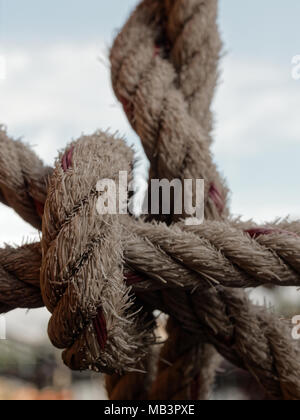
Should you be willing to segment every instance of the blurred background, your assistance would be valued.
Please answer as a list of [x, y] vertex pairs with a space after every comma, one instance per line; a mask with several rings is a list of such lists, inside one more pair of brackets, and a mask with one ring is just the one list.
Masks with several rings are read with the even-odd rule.
[[[244, 2], [233, 0], [220, 0], [219, 22], [224, 42], [224, 57], [221, 63], [220, 83], [215, 101], [214, 153], [220, 169], [225, 175], [232, 192], [231, 208], [234, 215], [242, 215], [244, 219], [254, 218], [257, 222], [270, 221], [278, 217], [298, 218], [300, 214], [300, 202], [297, 195], [299, 175], [300, 135], [299, 113], [300, 103], [300, 81], [292, 79], [292, 58], [300, 53], [299, 0], [271, 0]], [[51, 165], [60, 149], [83, 133], [88, 134], [98, 129], [118, 131], [140, 150], [140, 144], [127, 122], [120, 105], [116, 101], [111, 88], [108, 55], [114, 37], [138, 2], [137, 0], [59, 0], [46, 1], [30, 0], [0, 0], [0, 123], [6, 125], [10, 135], [30, 143], [45, 162]], [[0, 341], [0, 399], [106, 399], [101, 375], [72, 374], [62, 365], [60, 355], [50, 344], [46, 334], [49, 315], [46, 310], [26, 311], [17, 310], [5, 316], [7, 339]], [[258, 388], [231, 366], [223, 365], [218, 378], [214, 399], [242, 399], [259, 398]], [[0, 243], [19, 244], [39, 238], [38, 234], [9, 209], [0, 206]], [[284, 290], [262, 290], [249, 292], [255, 301], [266, 302], [285, 318], [300, 313], [299, 292], [293, 288]]]

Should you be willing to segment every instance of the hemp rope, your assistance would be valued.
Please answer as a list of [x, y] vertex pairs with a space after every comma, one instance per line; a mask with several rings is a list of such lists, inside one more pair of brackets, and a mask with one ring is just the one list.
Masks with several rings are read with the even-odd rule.
[[[148, 286], [143, 289], [140, 284], [132, 286], [138, 297], [153, 308], [162, 310], [174, 317], [185, 330], [212, 343], [222, 355], [237, 365], [250, 371], [264, 387], [271, 397], [278, 399], [299, 399], [300, 392], [297, 374], [299, 368], [297, 344], [291, 338], [289, 329], [268, 312], [250, 304], [245, 295], [239, 293], [233, 294], [231, 288], [213, 287], [204, 276], [202, 282], [207, 288], [195, 288], [196, 284], [191, 280], [189, 293], [174, 283], [174, 274], [169, 277], [165, 286], [157, 274], [157, 255], [161, 252], [167, 265], [174, 259], [185, 267], [189, 256], [192, 279], [199, 267], [197, 257], [201, 258], [206, 247], [198, 246], [209, 241], [200, 237], [206, 230], [204, 226], [186, 227], [182, 224], [170, 227], [134, 221], [128, 216], [109, 216], [102, 222], [95, 209], [97, 195], [91, 188], [98, 179], [109, 176], [113, 179], [120, 169], [130, 168], [130, 153], [123, 143], [97, 132], [94, 136], [82, 138], [71, 146], [72, 154], [72, 166], [65, 171], [60, 162], [65, 160], [61, 155], [51, 179], [44, 217], [43, 255], [41, 285], [44, 301], [53, 314], [49, 329], [50, 338], [59, 347], [69, 347], [64, 355], [65, 362], [72, 368], [83, 369], [89, 367], [106, 371], [133, 369], [140, 350], [143, 354], [150, 340], [134, 320], [134, 316], [128, 316], [127, 308], [131, 305], [122, 275], [118, 284], [118, 276], [121, 269], [122, 258], [118, 264], [117, 244], [124, 249], [125, 264], [131, 269], [133, 263], [139, 265], [141, 256], [145, 254], [142, 244], [154, 254], [148, 254], [147, 261], [153, 261], [153, 274], [147, 265], [147, 273], [157, 284], [161, 283], [162, 290], [155, 292]], [[291, 238], [298, 246], [299, 238], [281, 231], [271, 236], [275, 244], [279, 236], [282, 247], [284, 237], [291, 246]], [[92, 324], [100, 318], [104, 327], [103, 313], [106, 321], [106, 334], [97, 336]], [[247, 233], [239, 232], [250, 245], [262, 239], [262, 235], [254, 239]], [[229, 226], [228, 222], [207, 222], [207, 226], [212, 227]], [[24, 282], [28, 278], [25, 272], [15, 268], [15, 272]], [[268, 269], [261, 279], [272, 278], [277, 285], [277, 274], [270, 276]], [[10, 267], [10, 276], [1, 278], [1, 283], [10, 282], [14, 270]], [[129, 252], [137, 254], [136, 262], [127, 260]], [[202, 273], [208, 272], [211, 281], [211, 268], [204, 265]], [[221, 278], [222, 267], [216, 270], [216, 279]], [[38, 279], [30, 278], [30, 285], [38, 285]], [[76, 229], [80, 229], [80, 241], [76, 241]], [[99, 342], [102, 338], [103, 346], [99, 356]], [[33, 249], [39, 250], [37, 245], [27, 245]], [[195, 250], [190, 254], [186, 244]], [[222, 254], [222, 250], [215, 249], [216, 254]], [[290, 284], [288, 279], [282, 284]], [[124, 320], [124, 307], [127, 316]], [[124, 321], [127, 328], [121, 327]], [[115, 229], [118, 233], [114, 240]], [[91, 252], [91, 243], [95, 247]], [[12, 254], [18, 251], [11, 249]], [[93, 276], [95, 269], [98, 275]], [[14, 307], [11, 301], [8, 306]], [[162, 260], [162, 276], [164, 266]], [[115, 219], [112, 226], [111, 218]]]
[[20, 141], [11, 142], [6, 133], [4, 127], [0, 125], [0, 144], [1, 148], [0, 155], [0, 201], [6, 205], [13, 208], [23, 219], [38, 229], [41, 229], [41, 216], [42, 214], [41, 203], [45, 202], [47, 189], [47, 180], [53, 169], [44, 166], [42, 162], [30, 148], [25, 145]]
[[[186, 89], [193, 93], [199, 91], [199, 84], [192, 78], [183, 78], [180, 69], [191, 69], [192, 61], [196, 62], [203, 49], [200, 44], [202, 26], [206, 30], [205, 24], [210, 21], [204, 11], [212, 11], [211, 17], [215, 15], [216, 2], [195, 1], [187, 2], [172, 1], [166, 2], [144, 1], [133, 15], [116, 41], [111, 56], [113, 85], [117, 96], [123, 104], [129, 119], [140, 136], [152, 165], [151, 176], [160, 178], [165, 177], [171, 179], [183, 173], [181, 179], [188, 178], [204, 177], [209, 187], [207, 201], [213, 201], [217, 212], [207, 211], [208, 205], [206, 204], [206, 217], [218, 218], [218, 214], [223, 212], [226, 189], [222, 189], [214, 165], [210, 165], [211, 160], [198, 126], [198, 135], [189, 129], [191, 125], [197, 127], [196, 120], [191, 121], [186, 113], [180, 93], [186, 101]], [[209, 50], [207, 57], [218, 58], [220, 44], [216, 27], [212, 30], [217, 40], [217, 48]], [[162, 29], [164, 18], [164, 3], [169, 12], [166, 33], [170, 35], [168, 41], [165, 41], [166, 35]], [[165, 40], [159, 46], [163, 45], [161, 55], [157, 47], [157, 41], [160, 37]], [[205, 93], [208, 98], [212, 91], [204, 86]], [[199, 66], [196, 75], [200, 74], [203, 67]], [[204, 16], [200, 25], [197, 16]], [[200, 115], [196, 106], [196, 112], [191, 116]], [[166, 44], [171, 39], [170, 45], [166, 49]], [[210, 73], [215, 77], [215, 71]], [[155, 57], [153, 61], [153, 50]]]
[[[65, 362], [72, 368], [91, 368], [107, 371], [130, 369], [135, 365], [138, 354], [141, 359], [152, 335], [143, 330], [143, 323], [138, 321], [138, 314], [129, 313], [132, 303], [128, 296], [129, 290], [124, 286], [122, 269], [123, 255], [123, 245], [120, 240], [124, 227], [119, 219], [110, 216], [96, 223], [94, 219], [96, 195], [91, 195], [91, 185], [105, 176], [115, 178], [114, 168], [128, 168], [131, 160], [125, 146], [100, 133], [88, 138], [84, 138], [67, 150], [66, 154], [60, 157], [50, 184], [44, 219], [43, 256], [41, 287], [45, 302], [53, 314], [49, 331], [53, 341], [59, 346], [68, 348], [64, 356]], [[212, 343], [221, 354], [238, 365], [250, 371], [266, 389], [270, 396], [276, 399], [299, 399], [298, 360], [298, 347], [291, 339], [288, 328], [269, 313], [250, 304], [245, 295], [222, 287], [191, 291], [182, 291], [178, 288], [164, 288], [160, 291], [140, 291], [136, 294], [155, 309], [162, 309], [178, 320], [184, 329]], [[254, 241], [263, 238], [266, 231], [258, 230], [254, 227], [247, 237]], [[14, 272], [12, 268], [4, 272], [0, 284], [10, 282]], [[15, 203], [15, 191], [11, 188], [5, 203]], [[209, 188], [207, 201], [212, 208], [217, 206]], [[180, 225], [170, 229], [162, 224], [162, 230], [169, 229], [179, 235], [177, 230], [183, 230]], [[77, 243], [74, 238], [77, 233], [83, 234], [83, 243]], [[197, 236], [193, 233], [182, 231], [183, 237]], [[27, 279], [24, 273], [16, 273], [16, 277]], [[11, 181], [3, 177], [3, 187]], [[113, 353], [116, 348], [123, 363]], [[4, 308], [13, 308], [13, 302], [9, 302]], [[36, 206], [32, 207], [33, 214], [37, 212]], [[34, 280], [29, 275], [31, 288]], [[111, 301], [105, 302], [108, 296], [112, 297]], [[99, 259], [94, 257], [97, 249]], [[111, 260], [117, 254], [113, 265]], [[53, 275], [54, 267], [58, 276]], [[121, 326], [126, 323], [126, 331]], [[115, 287], [114, 293], [109, 289]], [[139, 229], [142, 223], [137, 222]]]
[[[117, 97], [123, 104], [129, 120], [140, 137], [151, 164], [151, 178], [183, 179], [204, 179], [206, 183], [206, 201], [205, 216], [209, 219], [218, 219], [220, 211], [225, 215], [227, 213], [225, 196], [227, 192], [213, 162], [209, 148], [211, 140], [210, 136], [194, 117], [189, 113], [188, 104], [182, 91], [177, 86], [179, 76], [172, 62], [165, 55], [163, 44], [157, 54], [157, 44], [164, 35], [163, 28], [160, 22], [164, 17], [164, 2], [159, 0], [147, 0], [142, 2], [117, 38], [111, 52], [111, 69], [113, 86]], [[216, 78], [216, 62], [219, 56], [219, 45], [215, 52], [214, 64], [210, 67], [214, 78]], [[201, 93], [212, 95], [211, 87], [209, 86]], [[199, 87], [198, 83], [189, 87], [197, 91]], [[186, 7], [191, 3], [197, 3], [199, 8], [199, 0], [191, 2], [186, 2]], [[197, 109], [197, 101], [195, 101], [195, 114]]]
[[[205, 291], [210, 289], [258, 287], [268, 285], [300, 287], [300, 237], [293, 232], [300, 232], [300, 222], [283, 222], [285, 230], [279, 229], [280, 224], [269, 225], [265, 228], [253, 228], [253, 232], [259, 232], [252, 238], [248, 232], [224, 222], [207, 222], [203, 225], [190, 227], [183, 224], [168, 227], [164, 224], [155, 224], [133, 221], [127, 217], [122, 230], [124, 251], [125, 275], [128, 284], [137, 292], [179, 289]], [[24, 294], [29, 286], [39, 290], [39, 268], [41, 264], [42, 256], [39, 242], [18, 248], [8, 247], [0, 250], [0, 268], [3, 273], [0, 290], [0, 303], [10, 305], [13, 310], [22, 304], [27, 305]], [[20, 291], [20, 297], [17, 293], [12, 296], [4, 296], [4, 288], [9, 286], [6, 275], [16, 281], [16, 289]], [[36, 303], [42, 303], [39, 292]], [[28, 297], [32, 300], [33, 294], [28, 293]], [[268, 232], [263, 235], [261, 231]], [[139, 273], [136, 277], [133, 273]]]
[[[225, 190], [222, 198], [222, 188], [209, 154], [210, 133], [212, 126], [210, 103], [213, 96], [217, 78], [217, 66], [221, 47], [221, 43], [216, 23], [217, 1], [213, 0], [209, 2], [187, 1], [146, 1], [139, 6], [115, 41], [111, 54], [112, 78], [115, 93], [122, 103], [130, 121], [140, 136], [151, 163], [151, 177], [160, 178], [165, 176], [169, 178], [201, 178], [207, 169], [209, 174], [206, 179], [214, 179], [214, 182], [208, 182], [209, 193], [205, 208], [206, 218], [219, 218], [218, 212], [225, 212]], [[194, 369], [189, 369], [197, 379], [200, 364], [196, 362]], [[179, 387], [182, 380], [182, 375], [179, 371], [177, 383]], [[175, 162], [173, 157], [179, 157], [182, 161]], [[190, 351], [198, 354], [199, 350], [195, 348]], [[178, 139], [178, 133], [184, 133], [184, 136]], [[186, 359], [192, 360], [196, 358], [192, 355]], [[144, 38], [141, 44], [140, 36], [141, 32]], [[175, 331], [174, 335], [181, 341], [179, 336]], [[158, 374], [157, 383], [162, 382]], [[187, 118], [187, 112], [194, 120]], [[169, 150], [174, 153], [169, 158]], [[190, 399], [188, 391], [185, 399]], [[190, 126], [195, 128], [191, 133]], [[176, 220], [173, 215], [172, 221]], [[170, 343], [174, 344], [171, 338]]]

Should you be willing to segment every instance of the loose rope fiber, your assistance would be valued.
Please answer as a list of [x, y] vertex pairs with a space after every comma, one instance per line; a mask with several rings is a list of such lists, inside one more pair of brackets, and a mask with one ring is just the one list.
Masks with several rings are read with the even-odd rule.
[[[97, 182], [103, 178], [118, 181], [119, 171], [126, 171], [129, 175], [132, 169], [131, 164], [133, 158], [131, 152], [124, 143], [101, 133], [97, 133], [92, 137], [84, 137], [70, 146], [66, 154], [59, 157], [50, 183], [43, 220], [43, 262], [41, 268], [41, 287], [43, 299], [52, 316], [48, 330], [51, 341], [58, 348], [66, 349], [63, 356], [67, 365], [75, 369], [85, 369], [122, 371], [124, 367], [137, 363], [146, 346], [147, 334], [143, 331], [138, 331], [134, 314], [130, 314], [132, 302], [129, 296], [129, 290], [124, 283], [122, 266], [123, 250], [121, 239], [121, 228], [117, 216], [107, 215], [100, 217], [96, 210], [97, 200], [102, 193], [96, 190]], [[101, 324], [95, 327], [94, 319], [98, 316]]]

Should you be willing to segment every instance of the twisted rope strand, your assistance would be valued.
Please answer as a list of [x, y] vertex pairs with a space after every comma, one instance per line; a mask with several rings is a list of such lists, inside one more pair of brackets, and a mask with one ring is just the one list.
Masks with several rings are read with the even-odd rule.
[[[210, 136], [190, 112], [178, 81], [178, 74], [169, 55], [161, 54], [153, 54], [158, 39], [165, 36], [164, 27], [165, 11], [163, 2], [155, 0], [145, 0], [135, 11], [116, 40], [111, 52], [111, 69], [113, 86], [117, 97], [123, 104], [125, 99], [130, 105], [131, 113], [127, 116], [141, 139], [151, 165], [151, 177], [162, 179], [206, 179], [206, 199], [205, 214], [208, 219], [220, 218], [219, 209], [226, 216], [226, 197], [227, 190], [214, 165], [209, 148], [210, 142]], [[216, 45], [216, 49], [213, 54], [215, 65], [209, 65], [216, 79], [216, 63], [219, 53], [220, 45]], [[201, 92], [211, 97], [213, 93], [210, 82], [201, 85]], [[191, 22], [195, 28], [201, 26], [202, 18], [199, 12]], [[197, 36], [198, 44], [193, 46], [199, 50], [202, 46], [202, 38]], [[206, 2], [208, 8], [216, 9], [216, 2]], [[196, 75], [190, 82], [197, 80]], [[197, 81], [197, 87], [192, 86], [196, 89], [200, 87]], [[215, 204], [218, 197], [218, 205]], [[214, 33], [214, 37], [219, 36]], [[201, 60], [197, 65], [201, 65]], [[140, 36], [142, 32], [142, 41]]]
[[232, 292], [227, 293], [227, 289], [219, 291], [212, 288], [205, 293], [196, 292], [191, 294], [176, 289], [172, 293], [160, 292], [149, 292], [143, 295], [143, 299], [149, 305], [171, 315], [180, 323], [181, 327], [203, 340], [212, 343], [220, 354], [238, 367], [245, 369], [251, 373], [271, 398], [277, 400], [300, 400], [300, 383], [298, 375], [299, 367], [299, 348], [297, 343], [291, 339], [290, 328], [272, 314], [262, 308], [251, 305], [244, 293], [234, 293], [234, 300]]
[[[112, 78], [115, 93], [123, 105], [129, 120], [141, 139], [151, 164], [151, 177], [174, 179], [203, 178], [207, 181], [205, 195], [206, 199], [205, 212], [206, 218], [215, 219], [227, 214], [225, 199], [226, 191], [212, 161], [209, 149], [211, 138], [212, 118], [210, 108], [216, 84], [218, 60], [221, 48], [221, 43], [216, 23], [217, 1], [178, 1], [145, 1], [139, 6], [115, 41], [111, 54]], [[193, 354], [199, 354], [198, 344], [195, 349], [191, 349], [191, 360], [195, 360]], [[194, 377], [200, 377], [199, 366], [194, 364]], [[177, 221], [174, 214], [168, 221]], [[142, 46], [139, 38], [143, 32]], [[175, 331], [174, 335], [180, 341], [179, 335]], [[160, 374], [156, 382], [161, 383]], [[191, 396], [187, 392], [186, 399]]]
[[[237, 365], [250, 371], [258, 380], [272, 397], [276, 399], [297, 399], [298, 381], [294, 378], [299, 368], [298, 361], [297, 344], [291, 341], [289, 328], [277, 320], [268, 312], [251, 305], [245, 295], [235, 294], [234, 301], [232, 293], [229, 289], [211, 287], [207, 282], [202, 280], [207, 288], [196, 287], [191, 285], [191, 289], [185, 290], [171, 286], [170, 291], [163, 286], [161, 291], [154, 292], [148, 287], [143, 288], [143, 283], [134, 285], [135, 293], [154, 308], [158, 308], [175, 317], [183, 328], [193, 335], [211, 342], [223, 356]], [[172, 238], [173, 230], [178, 237], [179, 227], [158, 226], [153, 226], [155, 231], [160, 230], [160, 235], [165, 237], [165, 231], [169, 231], [167, 237]], [[156, 256], [148, 254], [147, 261], [154, 261], [153, 265], [157, 265]], [[28, 245], [40, 256], [38, 245]], [[219, 228], [220, 223], [210, 222], [211, 227], [215, 225]], [[137, 231], [141, 230], [141, 222], [137, 222]], [[215, 272], [222, 272], [224, 268], [220, 267]], [[160, 241], [156, 231], [155, 240]], [[151, 274], [151, 269], [147, 266], [147, 272]], [[30, 283], [34, 285], [34, 280], [30, 277]], [[183, 232], [184, 239], [186, 239], [187, 232]], [[136, 246], [140, 249], [141, 245], [137, 242]], [[185, 251], [186, 247], [181, 245], [181, 249]], [[245, 236], [250, 242], [254, 240]], [[206, 229], [202, 226], [196, 229]], [[194, 265], [194, 256], [191, 261]], [[197, 235], [192, 234], [198, 240]], [[299, 239], [292, 237], [294, 241]], [[177, 256], [177, 260], [183, 259]], [[130, 260], [130, 266], [134, 262]], [[296, 372], [292, 376], [291, 371]], [[148, 236], [147, 242], [151, 241]], [[190, 238], [188, 242], [192, 245]], [[162, 251], [165, 246], [163, 242]], [[290, 239], [290, 235], [285, 236]]]
[[[205, 343], [210, 343], [226, 358], [252, 374], [273, 399], [300, 400], [299, 350], [296, 342], [291, 340], [289, 328], [269, 312], [251, 304], [243, 291], [231, 289], [266, 284], [299, 285], [299, 224], [283, 222], [260, 229], [251, 223], [227, 222], [226, 188], [213, 162], [209, 151], [212, 121], [210, 105], [217, 74], [217, 63], [221, 46], [216, 25], [216, 0], [187, 0], [184, 7], [179, 0], [143, 0], [115, 42], [111, 55], [113, 87], [133, 126], [141, 138], [151, 163], [151, 176], [170, 179], [204, 178], [206, 182], [205, 203], [206, 224], [198, 227], [187, 227], [181, 223], [170, 226], [155, 223], [133, 222], [130, 218], [108, 215], [101, 217], [95, 212], [99, 193], [95, 188], [97, 180], [107, 177], [115, 180], [120, 169], [132, 171], [132, 156], [123, 144], [102, 133], [80, 139], [59, 158], [47, 193], [47, 177], [51, 170], [44, 167], [37, 157], [20, 142], [12, 142], [1, 127], [0, 134], [0, 200], [13, 208], [26, 220], [39, 228], [44, 202], [42, 252], [39, 244], [28, 245], [17, 250], [7, 248], [0, 252], [0, 310], [5, 312], [17, 306], [40, 307], [40, 295], [52, 314], [49, 329], [50, 338], [57, 347], [64, 349], [65, 364], [74, 369], [90, 369], [119, 373], [136, 369], [136, 363], [144, 358], [151, 340], [143, 315], [135, 311], [131, 289], [124, 283], [124, 272], [136, 295], [149, 310], [160, 309], [171, 316], [169, 323], [170, 338], [161, 355], [169, 353], [172, 364], [171, 369], [165, 369], [161, 360], [157, 377], [149, 394], [158, 396], [168, 392], [158, 384], [175, 377], [168, 398], [208, 397], [214, 370], [214, 352]], [[182, 347], [178, 346], [186, 333], [191, 339]], [[201, 384], [205, 366], [210, 380]], [[183, 383], [180, 389], [178, 372], [183, 372]], [[179, 219], [173, 214], [168, 220], [169, 224]], [[111, 395], [117, 387], [111, 380]], [[172, 342], [178, 350], [171, 354]], [[37, 276], [42, 266], [40, 284]], [[16, 298], [10, 293], [16, 290]]]
[[[188, 98], [180, 85], [180, 77], [178, 73], [186, 60], [189, 65], [189, 53], [185, 54], [185, 49], [178, 49], [178, 60], [170, 61], [168, 52], [173, 49], [171, 42], [161, 55], [155, 53], [151, 60], [151, 49], [155, 48], [155, 38], [154, 23], [161, 26], [162, 19], [162, 11], [156, 2], [145, 1], [132, 17], [118, 38], [111, 54], [112, 64], [113, 84], [117, 95], [122, 102], [126, 99], [128, 117], [140, 136], [152, 165], [151, 176], [170, 179], [179, 177], [180, 179], [189, 178], [204, 178], [206, 182], [206, 218], [219, 220], [226, 216], [225, 198], [227, 191], [212, 162], [208, 148], [209, 138], [206, 133], [201, 137], [199, 123], [186, 111]], [[189, 45], [196, 41], [199, 31], [199, 26], [195, 41], [192, 36], [192, 29], [193, 15], [190, 14], [189, 18], [181, 20], [182, 24], [176, 29], [172, 28], [176, 39], [186, 39], [186, 50], [189, 51]], [[152, 9], [147, 14], [153, 13], [151, 23], [152, 32], [145, 32], [145, 38], [149, 38], [142, 51], [138, 49], [138, 41], [130, 27], [139, 27], [141, 33], [149, 21], [144, 20], [143, 7], [148, 8], [151, 2]], [[177, 9], [176, 17], [180, 20], [185, 12], [196, 11], [197, 6], [205, 8], [205, 2], [190, 1], [181, 6], [175, 1], [166, 1], [170, 13]], [[133, 67], [136, 71], [135, 80], [129, 72], [128, 63], [133, 62], [139, 62], [139, 67]], [[268, 267], [261, 261], [264, 276], [268, 277]], [[137, 47], [133, 50], [126, 48], [126, 41]], [[231, 253], [231, 258], [235, 258], [233, 250], [227, 247], [223, 250]], [[232, 302], [239, 297], [232, 291]], [[222, 249], [223, 243], [216, 243], [217, 249]], [[281, 262], [276, 261], [277, 269]], [[131, 86], [132, 90], [127, 90], [127, 86]], [[191, 82], [191, 89], [196, 88]], [[131, 55], [130, 60], [125, 54]], [[291, 271], [286, 275], [290, 278]], [[243, 313], [243, 306], [239, 309]], [[191, 254], [186, 257], [190, 260]], [[213, 308], [213, 295], [211, 304]], [[186, 32], [185, 25], [189, 28]], [[245, 300], [244, 304], [250, 304]], [[156, 17], [160, 13], [160, 18]]]
[[37, 243], [15, 248], [7, 246], [6, 248], [0, 249], [0, 313], [5, 313], [17, 308], [38, 308], [44, 306], [41, 294], [39, 281], [42, 256], [41, 247], [40, 243]]
[[47, 192], [47, 181], [52, 172], [52, 169], [44, 166], [42, 162], [31, 149], [20, 141], [14, 141], [10, 139], [2, 126], [0, 126], [0, 201], [4, 204], [11, 207], [26, 221], [36, 228], [41, 230], [42, 203], [45, 203]]
[[[129, 285], [137, 292], [152, 292], [158, 290], [182, 289], [203, 291], [221, 286], [228, 288], [238, 288], [257, 287], [265, 285], [290, 286], [300, 287], [300, 271], [299, 258], [300, 236], [290, 235], [295, 231], [300, 232], [300, 222], [282, 222], [285, 230], [278, 231], [279, 223], [267, 225], [269, 234], [252, 238], [234, 223], [207, 222], [203, 225], [190, 227], [183, 224], [169, 227], [164, 224], [151, 224], [131, 221], [127, 216], [123, 221], [122, 240], [124, 248], [125, 277]], [[9, 275], [22, 283], [20, 297], [11, 295], [12, 310], [23, 304], [30, 309], [30, 303], [21, 297], [31, 286], [40, 291], [40, 269], [42, 258], [40, 243], [32, 243], [16, 249], [9, 247], [0, 250], [0, 268], [2, 272], [0, 287], [0, 303], [5, 304], [3, 294], [5, 289], [15, 289]], [[232, 252], [237, 249], [234, 243], [242, 244], [241, 254]], [[222, 244], [222, 248], [215, 247], [218, 242]]]
[[[163, 224], [135, 223], [130, 231], [125, 248], [125, 261], [135, 271], [148, 276], [165, 288], [181, 288], [200, 289], [215, 286], [238, 288], [256, 287], [268, 284], [282, 286], [300, 286], [300, 253], [300, 238], [284, 231], [270, 230], [268, 235], [263, 235], [253, 238], [246, 232], [232, 226], [227, 222], [207, 222], [202, 225], [196, 226], [186, 226], [182, 224], [170, 227]], [[148, 286], [152, 288], [157, 287], [153, 284]]]

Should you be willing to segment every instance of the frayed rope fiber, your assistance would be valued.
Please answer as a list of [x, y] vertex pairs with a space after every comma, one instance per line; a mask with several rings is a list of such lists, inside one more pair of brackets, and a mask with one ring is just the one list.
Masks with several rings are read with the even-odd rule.
[[[119, 171], [125, 171], [132, 176], [133, 154], [123, 141], [103, 132], [83, 137], [69, 145], [59, 156], [54, 169], [45, 167], [27, 145], [9, 138], [4, 128], [0, 126], [0, 201], [12, 208], [25, 220], [42, 231], [41, 243], [30, 244], [17, 248], [7, 247], [0, 250], [0, 312], [5, 313], [16, 308], [37, 308], [45, 305], [52, 314], [48, 330], [52, 343], [63, 351], [63, 360], [73, 370], [90, 369], [112, 374], [107, 380], [107, 388], [111, 399], [209, 399], [220, 355], [252, 375], [271, 399], [300, 400], [300, 369], [299, 346], [292, 338], [290, 328], [267, 309], [251, 304], [243, 288], [263, 285], [300, 286], [300, 222], [281, 221], [262, 226], [230, 219], [227, 203], [228, 190], [214, 163], [210, 152], [212, 121], [210, 107], [216, 85], [221, 44], [217, 26], [217, 0], [144, 0], [136, 9], [116, 39], [110, 56], [113, 87], [131, 124], [140, 137], [150, 161], [152, 178], [205, 179], [205, 223], [200, 226], [186, 226], [183, 219], [174, 214], [137, 220], [128, 215], [99, 215], [95, 206], [101, 194], [96, 187], [98, 181], [107, 178], [118, 182]], [[154, 320], [152, 314], [157, 309], [169, 315], [167, 327], [168, 339], [159, 351], [155, 350]]]
[[65, 349], [63, 356], [67, 365], [74, 369], [91, 369], [105, 371], [122, 371], [126, 365], [129, 370], [143, 354], [148, 338], [147, 331], [139, 331], [134, 314], [129, 310], [133, 305], [128, 288], [123, 280], [123, 259], [122, 228], [117, 216], [110, 215], [100, 216], [96, 211], [97, 200], [101, 193], [97, 192], [96, 187], [97, 182], [102, 179], [111, 179], [117, 183], [120, 171], [131, 173], [133, 156], [124, 143], [100, 132], [91, 137], [84, 137], [69, 147], [66, 153], [59, 158], [50, 182], [44, 213], [42, 237], [43, 262], [41, 268], [41, 288], [44, 303], [52, 314], [48, 330], [51, 341], [56, 347]]

